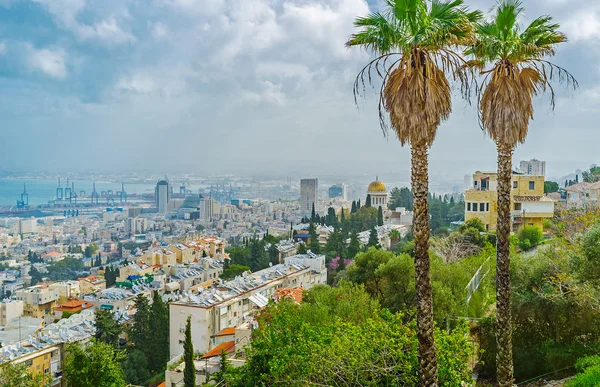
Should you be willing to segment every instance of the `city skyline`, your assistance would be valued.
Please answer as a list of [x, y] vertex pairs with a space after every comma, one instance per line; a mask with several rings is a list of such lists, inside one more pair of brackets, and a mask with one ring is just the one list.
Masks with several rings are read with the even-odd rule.
[[[409, 169], [409, 148], [402, 148], [393, 137], [384, 138], [378, 128], [375, 90], [355, 107], [352, 92], [352, 81], [368, 54], [357, 50], [347, 50], [343, 44], [352, 31], [352, 18], [377, 9], [377, 2], [360, 0], [326, 1], [249, 1], [239, 5], [227, 0], [205, 2], [156, 0], [146, 8], [133, 1], [104, 3], [51, 1], [2, 0], [0, 48], [0, 123], [5, 138], [0, 147], [0, 171], [13, 170], [39, 171], [42, 165], [58, 170], [155, 171], [162, 173], [180, 170], [244, 173], [293, 171], [314, 174], [325, 167], [330, 174], [353, 170], [366, 174]], [[596, 61], [600, 24], [599, 5], [572, 4], [557, 0], [548, 2], [528, 1], [528, 15], [552, 13], [571, 41], [559, 49], [553, 61], [571, 70], [583, 87], [572, 94], [557, 86], [557, 111], [551, 114], [547, 97], [536, 100], [536, 113], [527, 142], [515, 151], [515, 161], [536, 158], [548, 161], [548, 176], [560, 176], [596, 163], [595, 145], [600, 139], [596, 127], [600, 80], [598, 70], [586, 71], [585, 63]], [[479, 130], [475, 106], [455, 98], [452, 118], [442, 125], [431, 153], [430, 171], [457, 179], [475, 170], [495, 169], [495, 145]], [[471, 7], [488, 10], [494, 1], [473, 1]], [[222, 144], [203, 147], [199, 156], [193, 144]], [[178, 149], [178, 157], [169, 157], [170, 151]], [[560, 152], [577, 148], [577, 152]]]

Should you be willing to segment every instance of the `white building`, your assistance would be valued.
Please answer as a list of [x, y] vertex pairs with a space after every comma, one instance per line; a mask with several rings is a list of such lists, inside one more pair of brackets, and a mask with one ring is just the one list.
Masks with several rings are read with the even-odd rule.
[[19, 234], [23, 235], [34, 234], [38, 232], [37, 229], [37, 220], [33, 217], [29, 219], [19, 219], [18, 228], [18, 230]]
[[257, 310], [267, 305], [268, 301], [278, 288], [297, 287], [310, 288], [316, 284], [326, 284], [327, 272], [324, 255], [309, 254], [286, 257], [285, 262], [254, 273], [248, 273], [226, 282], [216, 282], [212, 287], [200, 289], [197, 293], [188, 293], [179, 301], [173, 302], [169, 304], [170, 324], [170, 355], [172, 359], [183, 352], [184, 333], [187, 319], [191, 315], [192, 337], [193, 346], [195, 350], [203, 353], [209, 351], [211, 336], [226, 328], [240, 326]]
[[23, 316], [23, 305], [24, 305], [23, 301], [17, 300], [5, 300], [2, 302], [0, 302], [0, 326], [6, 326], [8, 323], [16, 318]]
[[381, 206], [383, 210], [386, 210], [388, 206], [388, 192], [386, 187], [384, 183], [378, 180], [378, 177], [376, 177], [376, 180], [370, 183], [367, 190], [367, 194], [371, 199], [371, 206], [377, 208]]
[[150, 229], [149, 224], [149, 220], [145, 218], [129, 218], [126, 222], [126, 231], [132, 234], [142, 234], [146, 233], [146, 231]]
[[527, 161], [520, 161], [520, 166], [519, 168], [521, 173], [528, 175], [541, 176], [546, 176], [546, 162], [534, 159]]
[[318, 179], [314, 178], [315, 179], [301, 179], [300, 186], [300, 212], [305, 215], [311, 214], [313, 207], [317, 210], [318, 194]]

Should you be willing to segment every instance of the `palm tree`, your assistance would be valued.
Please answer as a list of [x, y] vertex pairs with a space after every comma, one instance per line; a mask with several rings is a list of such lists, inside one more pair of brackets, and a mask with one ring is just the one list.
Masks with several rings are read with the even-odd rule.
[[[530, 121], [533, 117], [533, 97], [549, 89], [551, 96], [551, 104], [554, 108], [554, 92], [550, 83], [554, 77], [576, 88], [578, 84], [569, 72], [543, 59], [554, 54], [556, 45], [567, 40], [565, 36], [558, 31], [559, 25], [553, 23], [551, 16], [543, 16], [536, 19], [526, 28], [521, 31], [517, 22], [523, 11], [520, 0], [504, 0], [498, 3], [493, 20], [478, 24], [475, 43], [465, 51], [476, 58], [468, 64], [479, 69], [484, 77], [478, 93], [481, 127], [487, 131], [496, 144], [498, 153], [498, 184], [497, 257], [496, 280], [497, 304], [497, 370], [498, 386], [513, 386], [512, 342], [510, 300], [510, 251], [512, 154], [516, 145], [525, 141]], [[491, 66], [486, 70], [485, 65]]]
[[468, 79], [464, 70], [462, 58], [452, 48], [472, 43], [473, 22], [479, 19], [481, 13], [468, 11], [461, 0], [433, 0], [428, 4], [423, 0], [386, 0], [383, 11], [355, 19], [355, 26], [361, 30], [354, 34], [345, 45], [350, 46], [360, 46], [378, 55], [359, 72], [354, 85], [355, 98], [365, 92], [365, 84], [379, 78], [382, 82], [379, 94], [379, 121], [385, 135], [391, 127], [402, 145], [410, 144], [412, 160], [411, 177], [414, 206], [415, 262], [417, 301], [417, 333], [419, 345], [420, 386], [437, 386], [437, 360], [435, 344], [429, 257], [428, 251], [430, 230], [428, 217], [428, 148], [433, 143], [439, 124], [448, 118], [451, 111], [451, 88], [446, 72], [463, 86], [463, 92], [468, 93]]

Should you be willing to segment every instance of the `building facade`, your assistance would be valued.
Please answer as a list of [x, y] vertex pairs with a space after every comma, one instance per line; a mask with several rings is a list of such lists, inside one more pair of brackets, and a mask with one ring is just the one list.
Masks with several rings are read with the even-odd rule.
[[376, 180], [370, 183], [367, 189], [367, 194], [371, 199], [371, 206], [377, 208], [381, 206], [384, 211], [388, 208], [388, 199], [389, 197], [387, 189], [384, 183], [378, 180], [378, 177], [376, 177]]
[[546, 176], [546, 162], [534, 159], [527, 161], [520, 161], [519, 169], [521, 173], [526, 175], [541, 176]]
[[192, 340], [195, 350], [204, 353], [210, 349], [211, 337], [226, 328], [240, 326], [257, 310], [267, 305], [268, 301], [278, 288], [302, 287], [307, 290], [316, 284], [327, 284], [327, 270], [325, 264], [325, 256], [308, 253], [304, 255], [297, 255], [285, 258], [285, 262], [257, 272], [237, 277], [233, 280], [219, 283], [207, 288], [203, 288], [194, 294], [189, 294], [181, 300], [169, 304], [170, 322], [170, 355], [172, 359], [183, 352], [184, 333], [187, 319], [191, 315], [192, 325]]
[[156, 205], [158, 213], [165, 214], [168, 210], [169, 202], [171, 194], [170, 185], [167, 179], [162, 179], [164, 180], [159, 180], [157, 184], [155, 189]]
[[317, 210], [318, 194], [318, 179], [314, 178], [315, 179], [301, 179], [300, 186], [300, 212], [305, 215], [311, 214], [313, 207]]
[[348, 195], [347, 190], [348, 192], [347, 185], [345, 184], [338, 184], [331, 186], [328, 190], [328, 194], [329, 198], [342, 198], [342, 200], [347, 200]]
[[[512, 174], [511, 203], [511, 213], [513, 230], [517, 231], [522, 225], [536, 226], [543, 230], [543, 219], [554, 217], [554, 201], [544, 195], [544, 176]], [[487, 230], [492, 232], [496, 230], [498, 214], [497, 202], [498, 198], [497, 191], [497, 172], [483, 172], [477, 171], [473, 176], [473, 186], [465, 191], [465, 221], [472, 219], [480, 219]]]

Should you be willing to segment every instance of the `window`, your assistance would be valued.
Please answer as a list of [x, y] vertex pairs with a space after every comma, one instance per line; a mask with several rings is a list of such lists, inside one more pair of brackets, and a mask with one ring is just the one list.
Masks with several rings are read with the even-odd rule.
[[534, 190], [535, 188], [535, 183], [534, 181], [530, 181], [529, 184], [529, 190]]
[[490, 202], [486, 203], [486, 211], [489, 212], [489, 203]]
[[486, 231], [489, 231], [489, 224], [487, 224], [485, 225]]
[[471, 211], [471, 204], [469, 201], [467, 204], [467, 211]]
[[515, 203], [514, 206], [514, 210], [518, 211], [522, 209], [522, 203]]
[[484, 212], [485, 210], [485, 203], [480, 203], [479, 206], [479, 210], [480, 212]]
[[478, 211], [478, 203], [473, 203], [472, 206], [473, 211], [476, 212]]
[[513, 187], [514, 189], [518, 188], [518, 181], [513, 181]]

